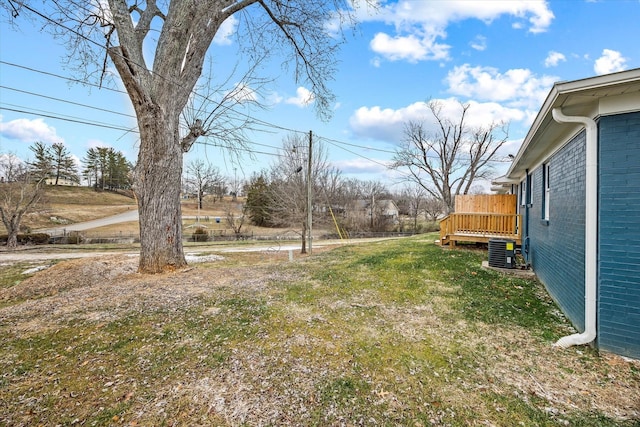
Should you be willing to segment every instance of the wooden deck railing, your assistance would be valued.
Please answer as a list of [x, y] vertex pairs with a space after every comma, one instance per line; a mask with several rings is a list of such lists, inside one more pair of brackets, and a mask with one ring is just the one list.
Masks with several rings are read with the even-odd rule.
[[507, 238], [514, 239], [520, 242], [520, 233], [521, 215], [515, 214], [466, 213], [452, 213], [440, 221], [440, 240], [443, 244], [448, 241], [487, 241], [491, 238]]

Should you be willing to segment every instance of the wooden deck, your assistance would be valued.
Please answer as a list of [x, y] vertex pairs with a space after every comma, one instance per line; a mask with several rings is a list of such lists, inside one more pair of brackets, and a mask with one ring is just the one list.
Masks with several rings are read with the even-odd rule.
[[521, 220], [521, 215], [515, 214], [475, 213], [452, 213], [440, 221], [440, 245], [446, 245], [455, 246], [457, 242], [489, 242], [490, 239], [498, 238], [515, 240], [517, 245], [521, 245], [521, 232], [520, 228]]

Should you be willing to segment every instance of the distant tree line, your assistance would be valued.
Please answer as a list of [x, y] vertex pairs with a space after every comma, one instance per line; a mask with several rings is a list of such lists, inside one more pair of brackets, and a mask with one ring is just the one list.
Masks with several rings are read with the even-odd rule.
[[[425, 121], [405, 123], [405, 134], [389, 169], [404, 170], [406, 186], [401, 192], [392, 193], [380, 182], [344, 178], [339, 170], [331, 166], [321, 140], [312, 145], [312, 134], [292, 133], [283, 140], [282, 152], [270, 167], [254, 175], [241, 186], [234, 176], [233, 185], [214, 166], [197, 159], [182, 169], [182, 195], [196, 198], [201, 209], [206, 196], [212, 196], [214, 202], [230, 193], [235, 201], [241, 187], [245, 196], [241, 217], [229, 211], [226, 222], [238, 235], [246, 219], [258, 227], [289, 227], [302, 237], [302, 252], [305, 252], [305, 237], [312, 227], [332, 228], [341, 237], [357, 233], [395, 230], [421, 232], [422, 220], [435, 221], [453, 210], [455, 195], [483, 192], [476, 189], [478, 180], [493, 177], [493, 162], [500, 161], [497, 153], [507, 140], [508, 124], [493, 122], [480, 127], [469, 127], [465, 121], [471, 105], [460, 104], [460, 115], [456, 118], [445, 115], [441, 102], [428, 102], [434, 123]], [[0, 215], [8, 234], [8, 246], [15, 246], [20, 220], [41, 198], [44, 185], [79, 184], [82, 177], [88, 185], [101, 190], [131, 189], [133, 165], [119, 151], [105, 147], [90, 148], [82, 160], [82, 168], [62, 143], [48, 145], [37, 141], [30, 148], [34, 159], [23, 162], [11, 155], [0, 155]]]
[[97, 147], [89, 149], [79, 164], [63, 143], [56, 143], [49, 145], [37, 140], [29, 148], [34, 158], [24, 161], [23, 172], [28, 172], [31, 180], [51, 185], [81, 185], [81, 178], [87, 186], [102, 190], [109, 190], [130, 189], [131, 185], [130, 174], [133, 166], [121, 152], [109, 147]]
[[[441, 200], [426, 192], [422, 187], [408, 183], [399, 191], [392, 192], [381, 182], [345, 178], [341, 171], [331, 166], [321, 141], [317, 141], [313, 146], [311, 169], [309, 174], [309, 144], [306, 134], [293, 134], [284, 138], [282, 149], [275, 162], [242, 183], [224, 176], [218, 168], [200, 159], [189, 162], [184, 167], [182, 191], [184, 197], [194, 199], [202, 210], [204, 203], [215, 203], [228, 194], [242, 205], [241, 213], [228, 213], [225, 221], [238, 234], [242, 226], [249, 224], [260, 227], [287, 228], [292, 232], [300, 235], [305, 250], [305, 237], [308, 230], [308, 189], [311, 189], [312, 226], [330, 230], [341, 237], [362, 233], [398, 231], [405, 232], [425, 232], [425, 222], [434, 222], [445, 212], [446, 206]], [[311, 186], [307, 185], [310, 178]]]
[[[346, 179], [338, 172], [332, 179], [334, 186], [327, 186], [320, 181], [313, 183], [313, 198], [312, 209], [314, 227], [319, 225], [325, 228], [332, 228], [347, 235], [355, 233], [396, 231], [421, 232], [425, 221], [433, 222], [442, 216], [446, 209], [445, 204], [440, 200], [412, 186], [408, 186], [398, 192], [391, 192], [382, 182]], [[253, 175], [244, 186], [245, 202], [245, 211], [253, 225], [264, 227], [291, 227], [304, 221], [306, 217], [306, 193], [304, 179], [297, 175], [290, 176], [284, 179], [273, 175], [273, 171], [265, 170]], [[389, 213], [389, 206], [396, 210], [397, 214]], [[406, 217], [412, 221], [406, 222]]]
[[[383, 183], [376, 181], [363, 181], [344, 177], [341, 171], [331, 166], [327, 159], [327, 155], [320, 141], [313, 145], [311, 172], [308, 163], [309, 147], [305, 136], [299, 134], [285, 137], [282, 151], [277, 160], [268, 168], [252, 176], [244, 186], [245, 212], [252, 224], [263, 227], [290, 227], [301, 234], [303, 239], [308, 226], [308, 190], [311, 189], [312, 226], [335, 230], [336, 234], [343, 237], [365, 232], [410, 231], [421, 232], [424, 221], [435, 221], [446, 210], [446, 206], [440, 199], [429, 194], [419, 186], [407, 184], [400, 192], [392, 192]], [[412, 218], [410, 222], [405, 221], [407, 217]]]

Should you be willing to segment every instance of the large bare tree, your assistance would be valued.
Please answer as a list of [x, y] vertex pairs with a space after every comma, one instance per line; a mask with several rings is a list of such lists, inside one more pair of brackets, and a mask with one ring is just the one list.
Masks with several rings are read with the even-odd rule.
[[17, 247], [17, 238], [23, 216], [34, 208], [41, 198], [44, 192], [43, 187], [44, 177], [33, 174], [27, 164], [22, 163], [16, 156], [10, 155], [0, 155], [0, 217], [7, 231], [7, 247], [13, 249]]
[[451, 118], [444, 114], [442, 102], [430, 101], [427, 106], [435, 122], [436, 131], [430, 131], [427, 121], [409, 121], [405, 126], [404, 138], [395, 154], [392, 168], [409, 170], [408, 180], [423, 187], [430, 195], [443, 201], [448, 213], [454, 210], [455, 195], [468, 194], [474, 183], [481, 179], [490, 178], [492, 173], [491, 163], [500, 147], [508, 140], [508, 126], [503, 123], [492, 122], [484, 126], [472, 127], [466, 123], [470, 108], [469, 104], [460, 104], [460, 114], [458, 118]]
[[[217, 106], [216, 113], [182, 114], [193, 95], [193, 90], [202, 74], [206, 55], [223, 22], [233, 16], [239, 24], [237, 32], [241, 52], [247, 52], [246, 61], [253, 62], [274, 53], [282, 54], [285, 64], [292, 64], [294, 77], [310, 87], [320, 116], [329, 115], [333, 96], [325, 83], [334, 73], [336, 49], [343, 40], [330, 33], [329, 19], [340, 21], [350, 17], [352, 2], [345, 0], [107, 0], [80, 2], [73, 0], [53, 0], [44, 4], [26, 0], [3, 0], [0, 4], [8, 19], [17, 19], [22, 15], [38, 15], [38, 19], [49, 19], [48, 25], [69, 47], [70, 60], [81, 70], [95, 70], [100, 80], [108, 68], [108, 60], [113, 63], [135, 109], [140, 139], [138, 158], [133, 173], [133, 187], [138, 203], [141, 237], [140, 272], [154, 273], [186, 265], [182, 244], [180, 195], [183, 155], [194, 143], [210, 134], [220, 134], [215, 132], [224, 120], [219, 113], [228, 109]], [[233, 96], [224, 95], [223, 99], [246, 97], [246, 88], [241, 87]], [[181, 117], [191, 121], [181, 125]]]

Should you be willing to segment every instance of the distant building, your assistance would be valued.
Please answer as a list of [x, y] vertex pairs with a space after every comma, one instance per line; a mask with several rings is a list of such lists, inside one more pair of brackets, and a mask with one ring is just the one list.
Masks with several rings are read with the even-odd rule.
[[[80, 182], [79, 181], [63, 177], [59, 177], [57, 185], [62, 186], [80, 186]], [[46, 178], [44, 182], [48, 185], [54, 185], [56, 184], [56, 180], [55, 176], [50, 178]]]

